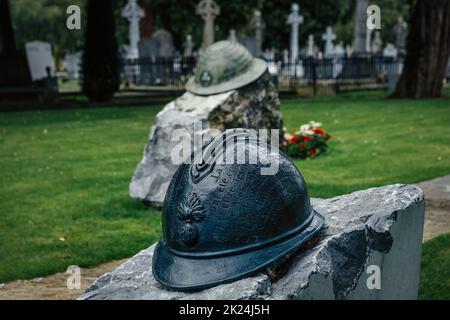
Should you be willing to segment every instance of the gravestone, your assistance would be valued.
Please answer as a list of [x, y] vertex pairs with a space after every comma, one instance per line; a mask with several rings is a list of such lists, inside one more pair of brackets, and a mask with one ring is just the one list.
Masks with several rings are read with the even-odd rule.
[[156, 52], [155, 56], [157, 57], [170, 58], [174, 56], [175, 54], [175, 48], [173, 42], [173, 38], [172, 34], [168, 31], [163, 29], [159, 29], [152, 34], [151, 40], [155, 42], [156, 48]]
[[372, 54], [376, 55], [381, 53], [383, 48], [383, 42], [381, 38], [381, 34], [379, 31], [375, 31], [374, 37], [372, 41], [371, 48], [371, 50]]
[[270, 74], [274, 76], [273, 80], [276, 82], [276, 86], [278, 81], [277, 76], [279, 72], [279, 61], [277, 62], [276, 58], [275, 49], [273, 48], [269, 51], [268, 64], [268, 69]]
[[155, 279], [152, 274], [153, 245], [143, 250], [113, 271], [98, 278], [79, 299], [84, 300], [139, 299], [148, 300], [182, 299], [186, 300], [209, 299], [239, 300], [244, 299], [258, 300], [325, 299], [353, 300], [364, 299], [417, 299], [418, 295], [424, 216], [424, 194], [418, 187], [410, 185], [395, 184], [356, 192], [328, 199], [311, 199], [311, 205], [318, 213], [325, 217], [325, 224], [319, 233], [307, 244], [294, 253], [268, 267], [240, 280], [206, 289], [189, 292], [166, 290]]
[[315, 56], [317, 51], [316, 48], [314, 41], [314, 37], [311, 33], [308, 37], [308, 39], [306, 53], [307, 56], [313, 57]]
[[346, 52], [344, 48], [343, 42], [341, 40], [334, 48], [334, 53], [333, 72], [333, 78], [335, 78], [339, 77], [343, 69], [343, 61], [346, 54]]
[[[0, 10], [1, 14], [0, 29], [0, 88], [2, 89], [0, 93], [0, 98], [7, 97], [11, 94], [16, 96], [16, 88], [20, 88], [21, 91], [33, 91], [32, 84], [29, 68], [25, 54], [17, 50], [11, 15], [10, 5], [10, 1], [0, 1]], [[24, 96], [23, 92], [19, 92], [20, 96]], [[12, 92], [8, 92], [12, 86], [13, 88]]]
[[145, 39], [139, 43], [139, 50], [142, 63], [139, 66], [140, 74], [139, 76], [140, 82], [147, 85], [156, 83], [157, 84], [165, 83], [169, 81], [174, 71], [174, 67], [173, 62], [174, 62], [175, 50], [171, 33], [163, 29], [153, 32], [151, 39]]
[[200, 123], [204, 125], [202, 133], [213, 133], [214, 128], [221, 131], [226, 129], [239, 127], [256, 129], [265, 128], [282, 129], [282, 115], [278, 108], [280, 104], [277, 91], [271, 80], [271, 75], [267, 72], [254, 82], [242, 88], [215, 95], [203, 96], [195, 95], [189, 92], [166, 105], [162, 111], [157, 114], [155, 122], [150, 131], [150, 135], [144, 150], [144, 157], [137, 167], [134, 175], [130, 184], [130, 196], [150, 205], [161, 206], [171, 179], [178, 166], [171, 161], [171, 152], [178, 141], [171, 141], [171, 135], [175, 129], [184, 128], [194, 135], [194, 123]]
[[383, 51], [383, 67], [387, 74], [388, 86], [388, 93], [390, 94], [394, 92], [402, 70], [402, 62], [396, 58], [398, 58], [398, 51], [396, 47], [392, 43], [388, 43]]
[[265, 28], [265, 24], [262, 18], [261, 12], [259, 10], [255, 10], [253, 18], [250, 24], [250, 28], [254, 31], [255, 35], [256, 49], [257, 47], [256, 53], [254, 56], [258, 57], [260, 56], [262, 52], [263, 38], [263, 31]]
[[371, 29], [366, 29], [366, 35], [365, 48], [365, 52], [370, 53], [371, 51], [372, 36], [373, 30]]
[[325, 43], [324, 48], [325, 57], [327, 57], [333, 55], [334, 47], [333, 42], [336, 38], [336, 36], [333, 32], [331, 27], [329, 25], [326, 29], [326, 32], [322, 35], [322, 39], [323, 39]]
[[392, 43], [387, 43], [387, 44], [383, 51], [383, 55], [384, 57], [395, 58], [397, 57], [398, 51]]
[[353, 47], [349, 44], [347, 44], [345, 48], [346, 56], [348, 58], [350, 58], [353, 54]]
[[48, 77], [47, 68], [50, 68], [50, 74], [53, 75], [55, 71], [55, 67], [54, 60], [52, 54], [51, 46], [49, 43], [41, 41], [35, 41], [26, 43], [25, 48], [32, 81], [42, 80]]
[[228, 40], [231, 42], [235, 42], [233, 43], [237, 42], [236, 31], [237, 30], [231, 29], [230, 28], [229, 33]]
[[239, 39], [239, 43], [243, 45], [254, 57], [258, 57], [258, 47], [256, 39], [246, 36]]
[[154, 83], [157, 77], [156, 74], [157, 68], [154, 64], [156, 61], [156, 57], [159, 53], [158, 45], [155, 40], [149, 39], [144, 39], [139, 42], [138, 46], [139, 54], [139, 84], [150, 85]]
[[126, 18], [129, 22], [129, 49], [127, 55], [127, 59], [135, 59], [139, 58], [139, 53], [138, 46], [140, 39], [140, 35], [139, 22], [144, 16], [145, 18], [145, 13], [143, 9], [137, 4], [137, 0], [129, 0], [126, 6], [122, 10], [122, 17]]
[[140, 41], [138, 45], [139, 57], [142, 59], [156, 58], [159, 54], [159, 45], [155, 40], [151, 39], [144, 39]]
[[204, 21], [203, 39], [202, 48], [205, 49], [214, 43], [214, 21], [216, 17], [220, 14], [220, 6], [213, 0], [201, 0], [198, 4], [196, 8], [196, 13], [201, 16]]
[[184, 44], [184, 49], [183, 56], [186, 57], [191, 57], [193, 56], [194, 44], [192, 39], [192, 35], [188, 34], [186, 37], [186, 40]]
[[69, 77], [73, 79], [79, 79], [81, 74], [82, 53], [83, 52], [79, 51], [74, 53], [66, 54], [64, 58], [64, 65], [65, 69], [68, 74]]
[[119, 56], [121, 60], [125, 60], [127, 57], [127, 55], [129, 51], [129, 45], [127, 44], [123, 44], [119, 46], [119, 51], [118, 49]]
[[334, 48], [334, 55], [337, 57], [341, 58], [345, 56], [346, 54], [346, 50], [344, 49], [344, 45], [342, 41], [340, 41]]
[[354, 18], [355, 16], [354, 35], [353, 50], [358, 53], [366, 51], [366, 37], [367, 25], [366, 27], [367, 14], [368, 0], [356, 0], [355, 13]]
[[283, 52], [283, 62], [284, 64], [288, 64], [289, 62], [289, 58], [290, 56], [289, 51], [288, 49], [284, 49]]
[[299, 45], [299, 25], [303, 23], [303, 16], [299, 15], [300, 9], [299, 4], [293, 3], [291, 9], [291, 14], [289, 15], [286, 23], [291, 25], [290, 40], [290, 46], [291, 62], [294, 63], [298, 59], [300, 43]]

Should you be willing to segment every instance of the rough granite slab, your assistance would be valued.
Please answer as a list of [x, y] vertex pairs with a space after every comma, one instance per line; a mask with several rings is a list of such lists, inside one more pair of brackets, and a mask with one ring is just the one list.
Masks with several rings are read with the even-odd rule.
[[[140, 252], [113, 271], [98, 278], [79, 299], [417, 299], [424, 214], [424, 198], [422, 190], [412, 185], [395, 184], [377, 188], [373, 188], [329, 199], [312, 199], [312, 206], [327, 219], [324, 227], [309, 249], [293, 256], [282, 274], [274, 281], [264, 272], [238, 281], [195, 292], [180, 292], [164, 290], [152, 275], [151, 268], [154, 245]], [[368, 289], [367, 280], [372, 273], [367, 271], [367, 266], [378, 266], [380, 270], [381, 289]]]

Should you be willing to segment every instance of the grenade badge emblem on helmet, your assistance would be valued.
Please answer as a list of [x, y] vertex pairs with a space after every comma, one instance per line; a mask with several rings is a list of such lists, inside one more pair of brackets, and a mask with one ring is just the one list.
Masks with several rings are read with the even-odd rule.
[[[152, 271], [156, 280], [169, 289], [186, 290], [200, 289], [236, 280], [254, 273], [293, 252], [319, 231], [325, 219], [311, 207], [305, 181], [295, 166], [284, 154], [266, 144], [260, 145], [254, 133], [244, 129], [232, 129], [224, 132], [213, 139], [203, 150], [207, 155], [198, 161], [190, 164], [182, 164], [175, 173], [167, 191], [162, 214], [163, 236], [156, 246], [153, 257]], [[242, 150], [249, 156], [262, 147], [262, 153], [266, 159], [275, 157], [279, 158], [279, 170], [272, 175], [261, 175], [261, 168], [268, 164], [252, 163], [229, 163], [217, 160], [223, 155], [227, 156], [233, 150]]]

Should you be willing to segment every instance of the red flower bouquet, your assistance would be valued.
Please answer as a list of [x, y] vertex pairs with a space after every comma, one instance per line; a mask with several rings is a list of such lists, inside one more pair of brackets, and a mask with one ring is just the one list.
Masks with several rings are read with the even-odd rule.
[[301, 126], [299, 130], [295, 130], [292, 134], [288, 133], [285, 134], [285, 140], [283, 144], [283, 149], [289, 156], [304, 159], [309, 158], [313, 158], [320, 154], [325, 153], [328, 147], [327, 142], [331, 137], [321, 126], [322, 124], [318, 122], [312, 121], [307, 124]]

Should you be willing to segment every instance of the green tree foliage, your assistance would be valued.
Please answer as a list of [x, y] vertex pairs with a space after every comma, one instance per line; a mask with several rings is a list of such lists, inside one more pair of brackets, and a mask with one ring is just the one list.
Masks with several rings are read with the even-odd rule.
[[[279, 52], [289, 47], [289, 37], [290, 27], [285, 23], [290, 12], [293, 0], [215, 0], [221, 7], [221, 13], [215, 21], [215, 40], [227, 39], [230, 29], [235, 29], [239, 37], [253, 34], [249, 27], [254, 10], [258, 9], [262, 12], [266, 27], [264, 35], [264, 48], [276, 48]], [[302, 47], [306, 46], [306, 42], [309, 34], [313, 34], [318, 45], [323, 46], [321, 38], [327, 26], [332, 26], [337, 36], [336, 41], [342, 41], [347, 44], [351, 44], [353, 40], [355, 0], [298, 0], [300, 7], [300, 14], [304, 16], [304, 22], [300, 28], [300, 41]], [[203, 23], [201, 17], [195, 14], [195, 7], [201, 0], [185, 0], [181, 2], [176, 0], [142, 0], [153, 5], [155, 30], [159, 28], [164, 28], [173, 34], [176, 46], [181, 49], [186, 35], [192, 33], [195, 44], [199, 47], [202, 41]], [[407, 21], [411, 5], [409, 0], [373, 0], [369, 4], [377, 4], [381, 9], [382, 27], [381, 31], [384, 42], [393, 42], [392, 29], [396, 22], [399, 15], [403, 15]], [[121, 33], [120, 40], [126, 42], [126, 33]], [[119, 29], [126, 28], [126, 23], [121, 20]], [[127, 2], [122, 0], [117, 3], [122, 6]]]
[[[305, 22], [300, 26], [300, 38], [301, 46], [305, 48], [308, 35], [313, 34], [318, 45], [323, 46], [321, 38], [327, 26], [332, 26], [337, 36], [336, 42], [342, 41], [347, 44], [351, 44], [353, 40], [355, 0], [239, 0], [215, 0], [221, 7], [221, 13], [216, 20], [215, 40], [227, 39], [230, 29], [235, 29], [239, 37], [252, 35], [249, 25], [255, 9], [261, 10], [266, 24], [266, 29], [264, 35], [264, 48], [274, 48], [280, 51], [289, 47], [289, 37], [290, 27], [285, 23], [293, 2], [298, 2]], [[82, 10], [82, 29], [86, 26], [86, 0], [15, 0], [11, 2], [13, 20], [15, 28], [18, 47], [23, 47], [24, 42], [37, 39], [51, 42], [57, 51], [71, 51], [83, 48], [83, 31], [70, 31], [65, 28], [67, 6], [71, 4], [79, 4]], [[172, 33], [177, 48], [181, 51], [187, 34], [192, 34], [197, 47], [201, 46], [203, 27], [203, 21], [200, 16], [195, 14], [195, 7], [201, 0], [142, 0], [153, 7], [154, 30], [164, 28]], [[408, 21], [413, 0], [372, 0], [369, 4], [375, 4], [381, 7], [381, 32], [384, 43], [393, 42], [392, 29], [400, 14]], [[128, 22], [121, 17], [121, 10], [128, 0], [111, 0], [114, 12], [114, 17], [117, 26], [116, 34], [119, 44], [128, 43]]]
[[[10, 2], [13, 25], [18, 49], [23, 49], [26, 42], [36, 40], [46, 41], [52, 44], [53, 49], [57, 59], [61, 57], [65, 51], [74, 51], [83, 47], [83, 30], [86, 22], [83, 19], [85, 11], [85, 0], [14, 0]], [[69, 5], [79, 5], [82, 12], [82, 18], [81, 22], [82, 30], [68, 30], [66, 27], [66, 20], [68, 16], [66, 10]]]
[[118, 56], [117, 43], [115, 33], [115, 23], [113, 11], [113, 6], [111, 0], [89, 0], [87, 8], [87, 17], [86, 36], [83, 60], [83, 91], [91, 101], [101, 101], [110, 100], [119, 87], [118, 60]]

